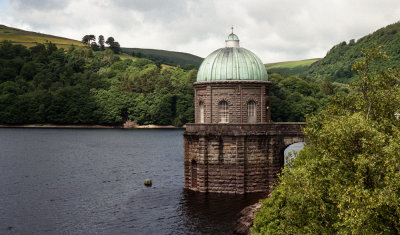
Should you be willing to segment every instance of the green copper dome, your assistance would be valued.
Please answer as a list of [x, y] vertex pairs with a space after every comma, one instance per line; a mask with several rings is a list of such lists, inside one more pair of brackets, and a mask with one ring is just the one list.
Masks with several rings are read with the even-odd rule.
[[261, 60], [252, 52], [244, 48], [239, 47], [239, 39], [235, 34], [231, 33], [226, 40], [226, 47], [218, 49], [205, 58], [200, 67], [197, 76], [197, 82], [210, 81], [218, 81], [241, 80], [249, 80], [268, 81], [268, 76], [265, 67]]

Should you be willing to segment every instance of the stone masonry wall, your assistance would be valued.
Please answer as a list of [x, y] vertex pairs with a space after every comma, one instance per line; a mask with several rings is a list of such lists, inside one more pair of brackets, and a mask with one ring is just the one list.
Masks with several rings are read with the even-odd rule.
[[185, 178], [184, 187], [195, 191], [206, 192], [231, 193], [241, 194], [249, 192], [263, 192], [268, 191], [276, 178], [276, 174], [280, 172], [283, 165], [283, 150], [289, 145], [295, 142], [304, 141], [304, 136], [301, 131], [302, 123], [287, 123], [283, 124], [188, 124], [184, 136], [184, 156]]
[[204, 123], [218, 123], [220, 119], [218, 111], [218, 106], [221, 101], [226, 101], [229, 106], [229, 123], [247, 123], [247, 105], [250, 101], [254, 101], [256, 104], [256, 123], [264, 123], [270, 121], [270, 99], [269, 90], [270, 82], [264, 81], [220, 81], [216, 82], [198, 82], [194, 84], [195, 90], [195, 123], [200, 123], [199, 106], [201, 102], [204, 104]]

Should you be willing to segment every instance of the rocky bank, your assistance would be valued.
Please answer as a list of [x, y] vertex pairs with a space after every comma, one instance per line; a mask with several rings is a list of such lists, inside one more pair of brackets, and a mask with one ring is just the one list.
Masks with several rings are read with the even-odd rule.
[[247, 235], [251, 234], [250, 228], [252, 227], [254, 218], [255, 218], [255, 212], [260, 210], [262, 203], [258, 202], [254, 204], [246, 207], [240, 212], [240, 217], [238, 221], [237, 222], [234, 232], [234, 234], [241, 235]]

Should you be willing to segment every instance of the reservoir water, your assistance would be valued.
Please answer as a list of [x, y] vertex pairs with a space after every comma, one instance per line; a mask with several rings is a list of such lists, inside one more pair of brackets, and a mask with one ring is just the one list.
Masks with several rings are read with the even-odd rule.
[[[183, 130], [149, 130], [93, 129], [34, 129], [0, 128], [0, 234], [231, 234], [239, 211], [246, 206], [254, 203], [264, 196], [257, 194], [242, 196], [194, 193], [183, 190]], [[153, 181], [153, 187], [147, 187], [142, 183], [148, 178]]]

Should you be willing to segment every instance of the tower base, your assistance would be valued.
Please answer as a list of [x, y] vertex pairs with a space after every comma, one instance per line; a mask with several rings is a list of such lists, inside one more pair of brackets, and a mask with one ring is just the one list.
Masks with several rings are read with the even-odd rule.
[[209, 192], [241, 194], [255, 192], [266, 192], [270, 190], [274, 183], [284, 164], [284, 159], [283, 152], [286, 147], [294, 143], [304, 141], [304, 135], [301, 130], [305, 123], [264, 123], [262, 124], [188, 124], [184, 136], [184, 187], [191, 190], [202, 192]]

